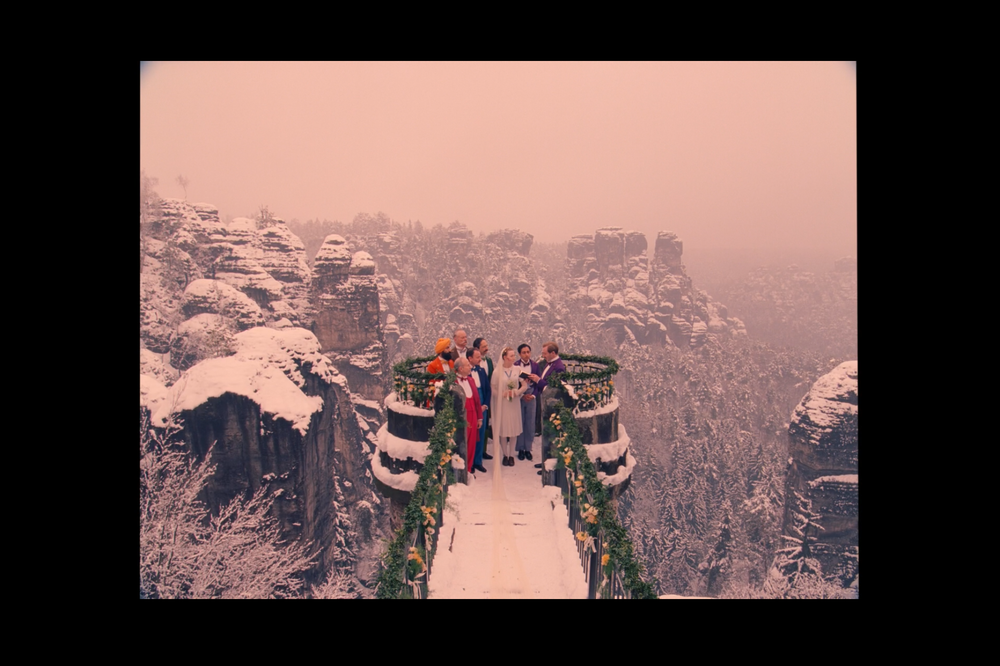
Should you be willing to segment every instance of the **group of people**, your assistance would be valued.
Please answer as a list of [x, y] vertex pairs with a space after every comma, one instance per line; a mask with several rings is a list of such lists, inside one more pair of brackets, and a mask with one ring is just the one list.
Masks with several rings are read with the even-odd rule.
[[467, 470], [487, 472], [482, 461], [494, 459], [485, 449], [489, 436], [500, 445], [504, 466], [514, 466], [514, 454], [520, 460], [533, 460], [532, 449], [535, 430], [536, 408], [550, 377], [567, 369], [558, 355], [558, 345], [553, 341], [543, 343], [541, 364], [531, 359], [531, 346], [524, 343], [515, 348], [503, 347], [500, 366], [494, 366], [486, 338], [477, 338], [469, 348], [467, 332], [460, 329], [455, 331], [453, 339], [440, 338], [435, 345], [436, 358], [427, 366], [427, 372], [444, 374], [453, 369], [458, 377], [458, 384], [466, 394]]

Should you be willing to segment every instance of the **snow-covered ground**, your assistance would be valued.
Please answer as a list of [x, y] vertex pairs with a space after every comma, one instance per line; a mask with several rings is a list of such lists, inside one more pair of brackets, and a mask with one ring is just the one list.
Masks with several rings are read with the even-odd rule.
[[502, 467], [499, 448], [490, 443], [489, 449], [495, 459], [483, 462], [488, 473], [475, 473], [468, 485], [456, 484], [449, 487], [443, 526], [439, 533], [440, 542], [432, 566], [429, 588], [429, 598], [587, 598], [587, 587], [577, 550], [575, 537], [568, 526], [568, 518], [558, 487], [543, 486], [534, 464], [540, 460], [541, 437], [536, 437], [533, 447], [534, 461], [515, 461], [515, 467]]

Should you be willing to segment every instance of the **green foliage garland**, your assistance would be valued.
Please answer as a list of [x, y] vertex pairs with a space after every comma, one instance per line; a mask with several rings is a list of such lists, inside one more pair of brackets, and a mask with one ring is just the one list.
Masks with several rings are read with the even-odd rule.
[[608, 488], [598, 479], [596, 471], [583, 443], [574, 417], [571, 411], [561, 404], [545, 425], [556, 456], [557, 468], [565, 468], [572, 473], [571, 464], [576, 468], [570, 492], [576, 492], [588, 501], [580, 503], [581, 516], [585, 519], [586, 536], [596, 539], [602, 539], [607, 562], [602, 563], [605, 574], [610, 576], [615, 569], [620, 573], [623, 584], [634, 599], [647, 599], [656, 598], [655, 585], [644, 581], [642, 577], [643, 568], [634, 555], [634, 547], [627, 531], [618, 520]]
[[602, 368], [586, 372], [566, 372], [551, 376], [547, 382], [555, 388], [560, 389], [569, 394], [568, 387], [572, 385], [576, 400], [576, 411], [595, 409], [608, 403], [614, 394], [614, 386], [613, 377], [620, 369], [618, 363], [611, 357], [575, 354], [567, 354], [560, 357], [566, 361], [602, 365]]
[[440, 380], [443, 375], [435, 373], [428, 373], [414, 368], [423, 367], [433, 360], [436, 356], [409, 358], [399, 362], [393, 366], [393, 372], [394, 390], [401, 401], [409, 401], [418, 406], [428, 406], [433, 399], [434, 391], [431, 382]]
[[[440, 393], [443, 397], [442, 406], [435, 416], [435, 424], [429, 436], [430, 453], [426, 457], [416, 485], [403, 515], [403, 524], [389, 544], [382, 558], [383, 569], [378, 578], [376, 598], [412, 598], [417, 588], [426, 591], [426, 567], [433, 559], [437, 543], [437, 530], [443, 510], [449, 484], [456, 481], [450, 463], [452, 454], [455, 449], [454, 436], [457, 429], [457, 419], [451, 394], [451, 389], [456, 379], [455, 373], [440, 375], [414, 372], [408, 368], [424, 359], [412, 359], [396, 365], [393, 371], [399, 371], [403, 365], [413, 375], [424, 375], [433, 380], [444, 380]], [[422, 536], [425, 547], [419, 543]]]

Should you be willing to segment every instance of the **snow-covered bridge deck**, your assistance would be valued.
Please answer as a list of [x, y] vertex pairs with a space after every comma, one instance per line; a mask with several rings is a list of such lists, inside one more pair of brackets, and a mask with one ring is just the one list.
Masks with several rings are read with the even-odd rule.
[[[447, 505], [429, 582], [429, 598], [587, 598], [587, 585], [576, 547], [575, 537], [568, 526], [568, 516], [557, 486], [543, 486], [532, 462], [515, 460], [515, 467], [502, 467], [499, 447], [491, 446], [495, 459], [487, 462], [488, 474], [478, 473], [470, 477], [469, 485], [455, 484], [449, 487]], [[534, 462], [540, 461], [541, 437], [536, 437], [533, 447]]]

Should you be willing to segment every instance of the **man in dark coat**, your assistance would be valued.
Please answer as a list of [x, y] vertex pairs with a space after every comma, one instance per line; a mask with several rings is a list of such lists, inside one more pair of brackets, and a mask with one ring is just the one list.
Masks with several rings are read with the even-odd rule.
[[531, 450], [535, 434], [535, 416], [539, 393], [535, 384], [539, 375], [538, 364], [530, 358], [531, 350], [529, 344], [523, 343], [517, 347], [520, 358], [513, 364], [520, 367], [530, 381], [531, 387], [521, 396], [522, 431], [517, 440], [515, 448], [518, 452], [519, 460], [532, 460], [532, 454]]
[[[488, 355], [488, 343], [486, 339], [480, 337], [475, 339], [473, 343], [473, 348], [480, 350], [482, 357], [482, 365], [486, 367], [488, 385], [491, 382], [494, 369], [494, 364], [492, 359]], [[482, 459], [490, 461], [493, 457], [488, 452], [486, 448], [486, 441], [493, 437], [490, 414], [488, 409], [484, 421], [484, 426], [485, 430], [484, 439], [484, 446], [482, 455]]]

